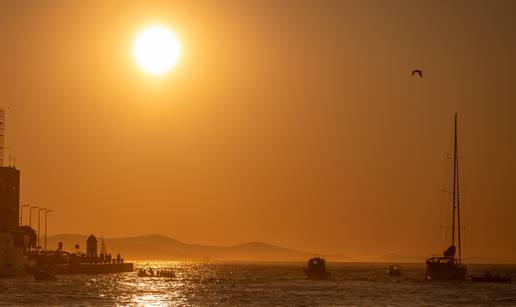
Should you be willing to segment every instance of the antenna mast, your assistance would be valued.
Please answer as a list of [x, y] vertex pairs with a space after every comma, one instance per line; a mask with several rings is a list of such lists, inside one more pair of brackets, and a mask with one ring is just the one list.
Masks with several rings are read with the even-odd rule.
[[455, 238], [455, 223], [456, 197], [457, 191], [456, 193], [457, 171], [457, 114], [455, 114], [454, 121], [454, 144], [453, 165], [453, 177], [452, 206], [453, 210], [452, 211], [452, 246], [454, 246]]

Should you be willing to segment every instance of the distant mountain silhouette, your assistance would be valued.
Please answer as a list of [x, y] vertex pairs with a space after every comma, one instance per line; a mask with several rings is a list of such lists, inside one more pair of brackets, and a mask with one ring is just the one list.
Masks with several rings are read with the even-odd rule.
[[402, 255], [394, 253], [389, 253], [375, 259], [375, 262], [379, 262], [398, 263], [425, 263], [427, 257], [424, 255]]
[[[237, 261], [306, 261], [315, 254], [306, 252], [273, 245], [261, 242], [251, 242], [228, 246], [218, 246], [187, 244], [163, 235], [147, 235], [143, 236], [104, 239], [109, 253], [116, 257], [116, 253], [121, 253], [125, 259], [138, 260], [197, 260], [204, 261], [208, 260]], [[55, 249], [59, 242], [63, 242], [65, 251], [73, 251], [75, 244], [80, 244], [81, 251], [85, 250], [86, 235], [68, 234], [61, 234], [48, 237], [47, 245], [49, 249]], [[391, 263], [417, 263], [424, 264], [428, 256], [422, 255], [405, 255], [393, 253], [389, 253], [366, 262]], [[507, 264], [516, 263], [516, 259], [510, 260], [493, 257], [479, 256], [470, 256], [462, 258], [465, 264]], [[354, 259], [340, 254], [327, 254], [322, 256], [329, 261], [340, 262], [360, 262], [365, 260]]]
[[485, 264], [512, 264], [516, 263], [516, 261], [514, 260], [509, 260], [495, 257], [477, 256], [468, 256], [463, 259], [464, 263]]
[[[314, 255], [314, 254], [260, 242], [252, 242], [229, 246], [215, 246], [190, 244], [184, 243], [163, 235], [144, 235], [146, 236], [129, 237], [110, 239], [104, 239], [107, 247], [108, 252], [114, 254], [121, 253], [124, 258], [136, 260], [144, 260], [148, 259], [157, 260], [229, 260], [252, 261], [305, 261]], [[80, 244], [80, 248], [83, 252], [85, 248], [86, 235], [66, 234], [49, 236], [47, 246], [55, 250], [59, 242], [63, 242], [65, 251], [73, 251], [75, 244]], [[351, 258], [341, 255], [322, 255], [330, 261], [350, 261]]]

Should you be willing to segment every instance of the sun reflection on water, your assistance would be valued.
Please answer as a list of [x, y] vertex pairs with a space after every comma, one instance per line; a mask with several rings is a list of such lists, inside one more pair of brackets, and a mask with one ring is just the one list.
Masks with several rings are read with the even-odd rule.
[[[152, 269], [155, 273], [159, 270], [171, 270], [175, 273], [175, 277], [137, 277], [136, 273], [129, 274], [129, 278], [119, 285], [126, 288], [125, 293], [131, 293], [128, 304], [132, 305], [143, 306], [157, 306], [184, 305], [188, 304], [187, 298], [196, 290], [191, 288], [196, 286], [187, 280], [187, 273], [196, 267], [190, 263], [171, 261], [143, 261], [135, 263], [135, 271], [142, 269]], [[127, 301], [127, 297], [118, 297], [119, 301]], [[199, 270], [194, 274], [199, 276]]]

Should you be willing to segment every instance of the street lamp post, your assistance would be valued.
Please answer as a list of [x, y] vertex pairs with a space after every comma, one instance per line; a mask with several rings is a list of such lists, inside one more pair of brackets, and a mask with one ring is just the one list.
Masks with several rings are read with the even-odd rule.
[[40, 245], [40, 215], [41, 211], [46, 210], [46, 208], [40, 208], [38, 211], [38, 229], [37, 236], [38, 234], [37, 241], [37, 245], [36, 249], [38, 249], [39, 251]]
[[54, 210], [46, 210], [45, 213], [45, 234], [44, 249], [46, 252], [47, 248], [47, 214], [50, 212], [54, 212]]
[[29, 213], [29, 225], [31, 229], [33, 227], [31, 227], [32, 225], [32, 210], [38, 208], [38, 206], [32, 206], [31, 208], [30, 206]]
[[23, 208], [25, 207], [29, 207], [29, 205], [21, 205], [20, 208], [20, 225], [18, 226], [23, 226]]

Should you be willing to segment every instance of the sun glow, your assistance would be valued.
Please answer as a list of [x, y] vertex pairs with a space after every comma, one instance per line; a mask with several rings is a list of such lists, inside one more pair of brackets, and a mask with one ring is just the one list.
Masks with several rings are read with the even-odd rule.
[[166, 73], [176, 65], [179, 59], [181, 52], [181, 48], [180, 43], [176, 35], [168, 29], [162, 26], [154, 25], [145, 28], [138, 34], [134, 42], [133, 49], [133, 53], [136, 60], [140, 67], [146, 72], [153, 75], [160, 75]]

